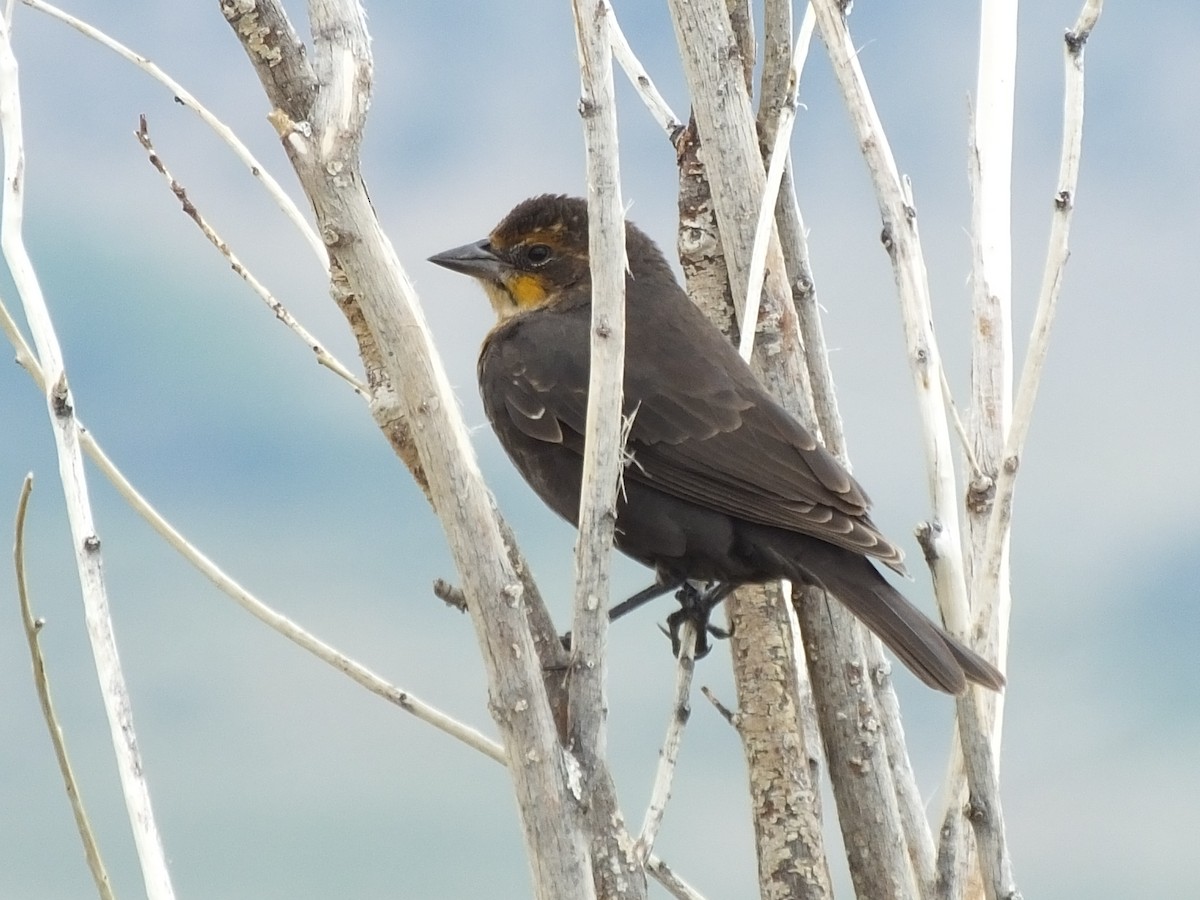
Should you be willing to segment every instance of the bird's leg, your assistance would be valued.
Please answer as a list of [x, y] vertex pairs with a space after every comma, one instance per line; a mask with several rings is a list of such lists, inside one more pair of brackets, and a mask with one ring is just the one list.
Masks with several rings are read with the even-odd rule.
[[[651, 601], [670, 592], [681, 588], [687, 582], [682, 579], [667, 581], [658, 581], [617, 604], [609, 610], [609, 618], [610, 622], [614, 621], [633, 611]], [[562, 645], [566, 650], [571, 650], [571, 632], [566, 632], [561, 639]]]
[[709, 634], [718, 639], [730, 638], [730, 632], [713, 625], [709, 621], [713, 609], [737, 588], [736, 584], [725, 582], [712, 583], [702, 591], [689, 582], [685, 582], [675, 596], [681, 606], [667, 618], [668, 628], [666, 632], [671, 640], [673, 653], [678, 656], [680, 649], [680, 629], [685, 622], [693, 622], [697, 631], [695, 658], [700, 659], [710, 652]]
[[632, 611], [659, 597], [683, 587], [687, 582], [683, 579], [667, 581], [657, 581], [653, 584], [612, 607], [609, 612], [610, 623]]

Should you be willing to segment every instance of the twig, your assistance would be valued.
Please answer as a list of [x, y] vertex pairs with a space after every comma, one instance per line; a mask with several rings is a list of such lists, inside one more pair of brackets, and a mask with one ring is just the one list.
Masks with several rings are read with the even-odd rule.
[[787, 98], [780, 105], [766, 177], [766, 186], [759, 206], [747, 277], [748, 281], [742, 317], [743, 326], [740, 333], [739, 352], [743, 359], [750, 361], [757, 332], [756, 328], [771, 237], [775, 225], [777, 201], [784, 174], [790, 155], [790, 141], [796, 115], [800, 78], [808, 52], [815, 24], [815, 17], [810, 3], [807, 8], [799, 33], [795, 39], [790, 67]]
[[181, 105], [192, 110], [228, 145], [254, 178], [260, 181], [268, 193], [310, 246], [323, 268], [328, 272], [329, 265], [327, 249], [313, 227], [291, 198], [229, 127], [222, 122], [180, 84], [168, 75], [154, 62], [130, 49], [93, 26], [42, 0], [22, 0], [26, 5], [61, 21], [88, 37], [115, 52], [164, 85]]
[[461, 612], [467, 612], [467, 601], [461, 589], [443, 579], [439, 578], [434, 581], [433, 590], [434, 594], [448, 606]]
[[135, 136], [146, 151], [151, 164], [166, 180], [171, 191], [179, 201], [184, 212], [199, 228], [209, 242], [226, 258], [234, 272], [242, 278], [282, 323], [298, 336], [314, 353], [319, 364], [328, 368], [352, 386], [356, 393], [367, 399], [367, 386], [328, 351], [248, 269], [207, 221], [190, 199], [184, 187], [170, 174], [150, 138], [146, 116], [141, 115]]
[[639, 859], [645, 860], [653, 847], [664, 816], [676, 767], [684, 729], [690, 717], [690, 691], [694, 673], [695, 651], [697, 632], [694, 623], [685, 620], [679, 634], [680, 646], [676, 667], [675, 688], [667, 730], [663, 743], [648, 805], [636, 846]]
[[84, 444], [94, 462], [130, 505], [164, 540], [241, 607], [255, 618], [370, 691], [465, 744], [501, 762], [506, 760], [503, 748], [474, 729], [461, 723], [422, 701], [409, 692], [386, 681], [364, 666], [321, 640], [288, 618], [261, 601], [187, 540], [137, 491], [91, 438], [90, 433], [84, 433]]
[[647, 869], [666, 890], [678, 900], [704, 900], [703, 896], [679, 877], [674, 872], [666, 863], [656, 857], [652, 856], [647, 860]]
[[971, 472], [973, 485], [987, 479], [977, 458], [965, 425], [962, 420], [957, 406], [954, 401], [944, 366], [939, 368], [940, 381], [950, 420], [959, 439], [967, 465]]
[[25, 567], [24, 537], [27, 508], [33, 485], [33, 476], [29, 473], [24, 479], [18, 502], [15, 524], [14, 557], [17, 592], [32, 663], [34, 684], [59, 766], [78, 831], [85, 850], [85, 856], [99, 895], [104, 900], [113, 900], [114, 894], [73, 773], [66, 747], [64, 736], [53, 705], [45, 662], [40, 646], [39, 635], [44, 622], [34, 617], [29, 599]]
[[[959, 534], [953, 455], [940, 379], [941, 359], [932, 327], [928, 280], [918, 234], [915, 208], [909, 183], [901, 179], [855, 52], [840, 3], [835, 0], [817, 0], [813, 4], [856, 135], [873, 180], [884, 225], [883, 240], [890, 256], [901, 302], [908, 352], [923, 425], [922, 431], [933, 509], [946, 534]], [[968, 607], [961, 550], [954, 539], [941, 549], [949, 577], [941, 579], [938, 601], [949, 627], [961, 634], [968, 623]]]
[[[361, 686], [477, 750], [503, 763], [506, 758], [501, 747], [472, 728], [460, 723], [406, 691], [384, 680], [346, 655], [326, 644], [255, 597], [192, 544], [143, 497], [105, 453], [91, 433], [80, 423], [79, 445], [128, 503], [172, 548], [255, 618], [349, 677]], [[30, 352], [5, 305], [0, 301], [0, 324], [17, 349], [18, 357], [24, 359], [23, 366], [39, 388], [44, 390], [46, 381], [40, 365]]]
[[705, 685], [701, 690], [702, 695], [711, 703], [716, 711], [732, 726], [736, 728], [737, 724], [736, 714], [719, 700], [714, 692]]
[[603, 4], [576, 2], [573, 8], [581, 77], [580, 109], [587, 148], [589, 243], [593, 290], [589, 385], [578, 536], [575, 549], [576, 571], [572, 634], [575, 671], [571, 685], [571, 706], [578, 717], [571, 724], [576, 738], [583, 740], [594, 754], [604, 744], [604, 654], [608, 620], [606, 605], [618, 483], [623, 463], [622, 428], [622, 377], [625, 345], [624, 274], [626, 270], [623, 207], [620, 196], [615, 104], [609, 34], [610, 12]]
[[58, 341], [33, 264], [24, 245], [22, 231], [25, 165], [17, 68], [7, 22], [0, 20], [0, 125], [3, 129], [4, 177], [0, 221], [0, 245], [23, 305], [45, 379], [48, 412], [55, 441], [89, 635], [130, 821], [147, 894], [153, 900], [166, 900], [174, 896], [161, 839], [156, 827], [142, 760], [138, 751], [129, 695], [118, 658], [101, 562], [100, 544], [90, 506], [80, 446], [80, 431]]
[[[872, 175], [884, 224], [884, 242], [890, 256], [901, 301], [910, 362], [922, 420], [922, 428], [934, 516], [922, 545], [930, 562], [936, 596], [944, 618], [952, 631], [965, 634], [969, 617], [962, 549], [959, 540], [958, 501], [940, 357], [932, 327], [928, 280], [921, 249], [910, 182], [901, 179], [861, 71], [840, 5], [828, 0], [817, 0], [816, 6], [822, 32], [865, 159]], [[931, 842], [920, 835], [913, 847], [922, 889], [927, 892], [931, 875]]]
[[634, 53], [623, 32], [608, 0], [602, 0], [608, 11], [613, 56], [628, 78], [635, 91], [642, 99], [646, 107], [669, 138], [673, 139], [684, 126], [651, 80], [648, 73]]

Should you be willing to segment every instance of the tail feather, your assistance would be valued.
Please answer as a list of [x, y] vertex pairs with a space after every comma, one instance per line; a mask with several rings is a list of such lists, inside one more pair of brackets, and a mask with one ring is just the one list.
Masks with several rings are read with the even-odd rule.
[[962, 694], [969, 681], [997, 691], [1005, 685], [1004, 676], [992, 665], [927, 618], [884, 578], [866, 558], [824, 543], [815, 554], [805, 553], [802, 560], [792, 561], [791, 568], [798, 568], [796, 580], [821, 587], [831, 593], [887, 645], [911, 671], [927, 685], [951, 694]]

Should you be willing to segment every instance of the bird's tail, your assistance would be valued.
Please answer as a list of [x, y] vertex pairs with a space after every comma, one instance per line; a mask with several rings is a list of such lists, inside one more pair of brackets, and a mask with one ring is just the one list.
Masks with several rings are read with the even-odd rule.
[[962, 694], [969, 681], [994, 690], [1004, 687], [1005, 679], [999, 670], [927, 618], [884, 578], [865, 557], [822, 542], [813, 542], [820, 545], [798, 562], [792, 559], [792, 566], [800, 569], [797, 580], [822, 587], [832, 594], [887, 645], [914, 674], [929, 686], [953, 694]]

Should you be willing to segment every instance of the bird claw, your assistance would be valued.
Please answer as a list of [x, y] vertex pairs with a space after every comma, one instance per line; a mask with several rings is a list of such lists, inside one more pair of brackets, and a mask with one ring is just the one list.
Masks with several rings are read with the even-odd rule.
[[711, 585], [702, 592], [688, 582], [675, 595], [681, 606], [667, 618], [667, 628], [660, 628], [671, 640], [673, 656], [679, 657], [681, 650], [681, 628], [687, 621], [695, 625], [696, 635], [694, 658], [698, 660], [704, 658], [712, 649], [709, 636], [719, 640], [731, 637], [733, 632], [710, 623], [711, 612], [729, 594], [731, 588], [719, 583]]

